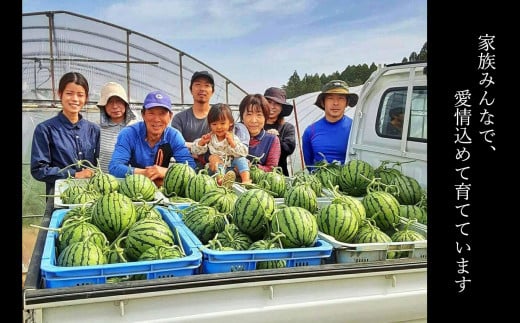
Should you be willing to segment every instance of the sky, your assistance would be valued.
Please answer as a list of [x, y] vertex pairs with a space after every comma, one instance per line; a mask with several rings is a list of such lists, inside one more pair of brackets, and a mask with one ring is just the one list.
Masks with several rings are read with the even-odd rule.
[[305, 75], [323, 74], [328, 75], [337, 71], [342, 72], [348, 65], [371, 64], [387, 64], [400, 62], [412, 52], [419, 52], [427, 40], [427, 0], [221, 0], [98, 0], [76, 1], [50, 0], [22, 0], [22, 13], [46, 11], [67, 11], [105, 21], [154, 38], [188, 54], [203, 62], [229, 79], [249, 93], [263, 93], [266, 88], [273, 86], [280, 87], [286, 84], [296, 70], [301, 79]]

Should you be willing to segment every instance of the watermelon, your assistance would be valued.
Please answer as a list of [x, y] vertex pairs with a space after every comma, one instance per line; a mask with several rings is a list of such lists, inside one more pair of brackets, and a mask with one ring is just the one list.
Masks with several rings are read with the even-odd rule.
[[235, 192], [224, 187], [217, 187], [212, 191], [205, 193], [199, 200], [199, 204], [211, 206], [221, 213], [227, 214], [232, 212], [234, 206], [238, 196]]
[[246, 234], [242, 232], [238, 229], [235, 224], [227, 224], [222, 232], [217, 233], [215, 239], [219, 240], [222, 246], [226, 247], [230, 247], [236, 250], [247, 250], [253, 242], [251, 238]]
[[111, 264], [116, 263], [124, 263], [128, 262], [127, 257], [126, 259], [125, 251], [122, 245], [127, 236], [125, 235], [115, 240], [109, 247], [107, 255], [107, 263]]
[[325, 158], [323, 165], [320, 165], [317, 170], [313, 173], [316, 178], [320, 181], [323, 187], [331, 189], [339, 184], [339, 179], [341, 171], [342, 165], [337, 161], [330, 163], [326, 162]]
[[296, 186], [300, 184], [308, 184], [314, 192], [316, 196], [316, 197], [320, 197], [323, 195], [322, 191], [323, 187], [321, 182], [318, 177], [317, 178], [314, 174], [310, 174], [305, 172], [298, 172], [295, 176], [292, 183], [292, 186]]
[[400, 205], [400, 213], [399, 211], [400, 216], [409, 219], [416, 219], [419, 223], [427, 225], [427, 211], [426, 209], [416, 205]]
[[341, 169], [338, 183], [341, 190], [349, 195], [359, 197], [365, 195], [367, 187], [370, 183], [374, 177], [374, 168], [367, 162], [360, 160], [351, 160], [345, 163]]
[[302, 207], [292, 206], [288, 206], [288, 207], [277, 209], [273, 214], [270, 222], [272, 231], [275, 233], [280, 232], [284, 234], [280, 239], [284, 248], [296, 248], [311, 247], [316, 243], [318, 234], [318, 224], [315, 216], [310, 212]]
[[241, 231], [249, 235], [254, 240], [256, 240], [264, 235], [266, 231], [266, 226], [276, 208], [274, 197], [264, 190], [260, 189], [251, 189], [240, 195], [239, 195], [235, 203], [235, 207], [232, 214], [233, 221]]
[[[286, 236], [282, 233], [277, 234], [273, 233], [271, 239], [266, 239], [258, 240], [254, 242], [249, 246], [249, 250], [266, 250], [281, 249], [283, 248], [282, 244], [280, 240], [281, 237]], [[275, 260], [258, 261], [256, 264], [256, 269], [267, 269], [284, 268], [288, 265], [285, 259], [277, 259]]]
[[190, 167], [188, 163], [173, 163], [168, 169], [165, 175], [163, 186], [163, 193], [168, 197], [174, 196], [181, 197], [186, 197], [186, 191], [188, 184], [189, 180], [193, 177], [197, 175], [194, 169]]
[[104, 250], [95, 243], [91, 241], [90, 242], [88, 238], [83, 241], [73, 243], [67, 246], [59, 255], [56, 261], [58, 266], [69, 267], [77, 266], [81, 266], [102, 265], [108, 263], [105, 255]]
[[283, 197], [286, 191], [286, 182], [285, 177], [281, 168], [276, 166], [271, 172], [266, 172], [262, 177], [258, 183], [259, 188], [264, 188], [272, 193], [273, 197], [277, 198], [279, 197]]
[[405, 205], [414, 205], [418, 203], [421, 199], [423, 195], [423, 191], [418, 181], [413, 178], [409, 176], [404, 175], [400, 175], [394, 177], [391, 184], [396, 186], [396, 190], [393, 195], [396, 197], [400, 204]]
[[[72, 225], [67, 225], [63, 227], [58, 236], [58, 243], [57, 247], [59, 252], [63, 251], [67, 246], [73, 243], [83, 241], [91, 236], [93, 237], [89, 240], [102, 248], [108, 246], [108, 241], [105, 235], [98, 227], [91, 223], [87, 222], [78, 222]], [[94, 235], [92, 234], [97, 233]]]
[[157, 188], [154, 182], [149, 178], [142, 174], [128, 174], [120, 184], [119, 188], [119, 192], [129, 197], [133, 201], [139, 202], [140, 201], [152, 201], [155, 197], [155, 193]]
[[158, 246], [151, 247], [142, 253], [138, 260], [139, 261], [148, 261], [168, 259], [174, 259], [181, 258], [186, 256], [184, 252], [176, 245], [168, 246], [160, 245]]
[[205, 169], [202, 169], [194, 176], [189, 179], [186, 186], [185, 196], [190, 199], [194, 201], [198, 202], [202, 196], [206, 193], [210, 192], [217, 188], [217, 184], [214, 178], [209, 175]]
[[390, 193], [382, 191], [371, 191], [363, 198], [362, 202], [365, 209], [367, 218], [371, 218], [375, 220], [377, 226], [382, 230], [388, 230], [393, 228], [399, 221], [400, 205], [396, 198]]
[[358, 221], [358, 215], [353, 212], [346, 204], [339, 204], [330, 204], [323, 207], [318, 211], [316, 218], [319, 230], [333, 237], [338, 241], [343, 242], [352, 242], [357, 233], [360, 221]]
[[118, 191], [119, 187], [119, 182], [116, 177], [110, 174], [100, 172], [96, 172], [94, 176], [89, 179], [88, 184], [90, 185], [97, 191], [101, 194], [106, 194], [106, 193]]
[[134, 224], [137, 217], [135, 207], [131, 199], [127, 196], [117, 192], [112, 192], [103, 195], [94, 203], [92, 210], [92, 223], [98, 227], [107, 237], [109, 241], [113, 241], [128, 228]]
[[226, 216], [220, 213], [213, 207], [201, 204], [193, 204], [188, 207], [180, 211], [184, 223], [195, 235], [203, 244], [207, 244], [209, 240], [214, 238], [215, 234], [223, 230], [227, 222]]
[[317, 196], [315, 192], [312, 188], [310, 182], [294, 184], [287, 192], [284, 198], [284, 203], [288, 206], [294, 206], [301, 207], [307, 210], [312, 213], [316, 212], [318, 208]]
[[172, 231], [164, 221], [155, 219], [144, 219], [137, 222], [130, 227], [128, 231], [127, 238], [125, 242], [125, 254], [132, 260], [138, 260], [141, 254], [149, 248], [157, 246], [170, 246], [174, 245], [174, 239]]

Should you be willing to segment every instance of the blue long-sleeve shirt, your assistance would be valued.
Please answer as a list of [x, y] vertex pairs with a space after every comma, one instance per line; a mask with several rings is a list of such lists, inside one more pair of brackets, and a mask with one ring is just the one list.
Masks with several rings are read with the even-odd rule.
[[70, 177], [74, 177], [75, 173], [82, 169], [75, 166], [62, 170], [67, 166], [77, 163], [80, 160], [87, 160], [96, 167], [99, 156], [100, 144], [100, 128], [97, 124], [83, 118], [80, 113], [78, 122], [73, 124], [64, 116], [62, 110], [56, 116], [42, 122], [35, 127], [32, 141], [31, 160], [31, 174], [35, 179], [46, 183], [46, 194], [51, 194], [56, 180]]
[[312, 166], [324, 159], [319, 153], [321, 152], [329, 163], [335, 160], [343, 164], [345, 163], [348, 142], [352, 124], [352, 119], [347, 116], [343, 116], [343, 118], [336, 122], [330, 122], [324, 117], [307, 127], [304, 132], [302, 138], [302, 146], [305, 164], [312, 171]]
[[124, 178], [126, 174], [133, 174], [135, 168], [144, 168], [155, 164], [155, 156], [160, 145], [168, 143], [170, 144], [174, 158], [177, 163], [184, 163], [187, 161], [190, 167], [195, 168], [195, 163], [188, 149], [185, 144], [185, 141], [180, 132], [176, 129], [170, 126], [166, 128], [159, 142], [152, 147], [145, 141], [146, 135], [146, 126], [144, 120], [123, 128], [119, 133], [109, 166], [109, 173], [119, 178]]

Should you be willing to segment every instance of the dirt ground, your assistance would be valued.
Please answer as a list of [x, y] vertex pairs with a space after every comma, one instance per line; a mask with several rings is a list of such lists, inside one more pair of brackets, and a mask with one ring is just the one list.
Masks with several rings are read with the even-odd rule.
[[22, 230], [22, 287], [25, 281], [25, 274], [29, 266], [30, 261], [39, 229], [30, 227], [24, 227]]

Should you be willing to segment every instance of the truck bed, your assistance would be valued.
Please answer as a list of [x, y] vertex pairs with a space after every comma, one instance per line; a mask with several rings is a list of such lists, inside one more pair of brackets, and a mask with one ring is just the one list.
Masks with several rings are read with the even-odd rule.
[[[201, 322], [209, 320], [213, 322], [265, 322], [310, 321], [336, 322], [426, 322], [426, 287], [427, 264], [425, 260], [407, 259], [380, 261], [368, 263], [334, 264], [266, 270], [246, 271], [212, 274], [200, 274], [187, 276], [47, 289], [41, 288], [40, 265], [46, 233], [42, 229], [38, 235], [23, 290], [23, 302], [25, 322]], [[41, 225], [48, 227], [53, 208], [48, 206]]]

